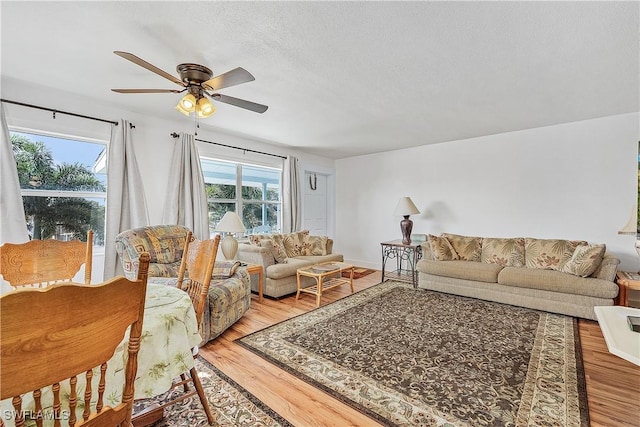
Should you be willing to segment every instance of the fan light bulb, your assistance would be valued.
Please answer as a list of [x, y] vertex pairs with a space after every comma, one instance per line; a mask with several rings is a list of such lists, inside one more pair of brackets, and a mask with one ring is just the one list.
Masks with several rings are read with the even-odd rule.
[[216, 109], [208, 99], [202, 96], [197, 102], [196, 113], [198, 118], [204, 118], [209, 117], [215, 113]]
[[189, 112], [193, 112], [195, 110], [196, 102], [195, 96], [190, 93], [186, 95], [180, 100], [180, 104], [183, 109]]

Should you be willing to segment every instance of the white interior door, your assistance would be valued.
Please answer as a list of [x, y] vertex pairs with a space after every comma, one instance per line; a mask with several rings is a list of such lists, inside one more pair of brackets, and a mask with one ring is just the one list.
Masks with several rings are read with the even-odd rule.
[[310, 172], [305, 172], [305, 177], [304, 188], [303, 229], [309, 230], [311, 235], [327, 236], [327, 176]]

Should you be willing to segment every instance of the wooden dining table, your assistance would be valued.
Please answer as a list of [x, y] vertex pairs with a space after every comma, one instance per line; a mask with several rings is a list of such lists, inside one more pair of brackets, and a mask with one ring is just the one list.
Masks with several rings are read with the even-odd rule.
[[[148, 282], [140, 347], [138, 355], [138, 369], [135, 382], [134, 399], [142, 399], [157, 396], [169, 390], [175, 378], [184, 373], [194, 366], [193, 350], [202, 340], [198, 330], [195, 311], [188, 294], [178, 288]], [[107, 385], [104, 396], [106, 405], [112, 405], [120, 402], [124, 381], [124, 369], [126, 361], [126, 347], [127, 337], [125, 337], [108, 363], [107, 374]], [[3, 415], [12, 411], [11, 399], [5, 399], [0, 404]], [[78, 394], [84, 393], [84, 376], [80, 376], [77, 383]], [[31, 395], [24, 395], [23, 407], [28, 409], [33, 403]], [[98, 368], [94, 368], [93, 390], [97, 389], [99, 374]], [[61, 384], [61, 396], [69, 396], [63, 390], [69, 390], [68, 380]], [[45, 400], [48, 394], [43, 389], [43, 407], [53, 404]], [[12, 420], [5, 419], [5, 425], [12, 426]], [[82, 408], [78, 408], [79, 412], [81, 417]], [[67, 402], [62, 402], [64, 407]]]

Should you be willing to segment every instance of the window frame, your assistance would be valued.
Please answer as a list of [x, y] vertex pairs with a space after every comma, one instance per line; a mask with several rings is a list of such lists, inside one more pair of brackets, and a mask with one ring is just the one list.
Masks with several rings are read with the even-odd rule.
[[[105, 222], [103, 225], [103, 234], [106, 240], [106, 216], [108, 199], [107, 198], [107, 191], [84, 191], [62, 190], [27, 188], [20, 187], [20, 197], [53, 197], [68, 198], [91, 199], [101, 199], [104, 203], [104, 208]], [[104, 139], [90, 138], [75, 135], [65, 134], [15, 126], [8, 126], [9, 136], [9, 143], [11, 143], [11, 135], [15, 133], [29, 135], [29, 136], [62, 139], [80, 143], [94, 144], [102, 146], [101, 153], [108, 151], [109, 141]], [[104, 244], [97, 246], [94, 239], [94, 249], [103, 250]], [[95, 160], [96, 163], [102, 154]], [[105, 186], [108, 188], [108, 181]], [[107, 176], [106, 171], [103, 175]]]
[[[276, 207], [277, 215], [276, 219], [277, 229], [281, 229], [282, 225], [282, 169], [274, 166], [267, 166], [259, 164], [246, 162], [242, 162], [235, 160], [229, 160], [221, 158], [201, 155], [200, 157], [201, 167], [203, 161], [217, 162], [224, 163], [231, 165], [235, 165], [235, 199], [221, 199], [207, 198], [207, 204], [212, 203], [221, 203], [234, 204], [236, 213], [242, 218], [245, 205], [260, 205], [265, 206], [270, 205]], [[243, 166], [260, 169], [277, 171], [279, 177], [278, 186], [278, 201], [273, 201], [267, 200], [265, 191], [262, 195], [263, 199], [244, 199], [242, 194], [243, 180]], [[267, 221], [267, 217], [263, 217], [263, 225]], [[248, 228], [245, 234], [249, 234], [250, 230]], [[214, 231], [210, 228], [210, 232]]]

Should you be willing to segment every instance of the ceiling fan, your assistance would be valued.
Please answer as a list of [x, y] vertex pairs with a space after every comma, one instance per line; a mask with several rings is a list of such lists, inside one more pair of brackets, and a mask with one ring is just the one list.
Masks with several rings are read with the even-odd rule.
[[193, 112], [200, 118], [209, 117], [216, 111], [210, 99], [259, 113], [263, 113], [267, 110], [268, 106], [237, 98], [217, 93], [214, 91], [228, 87], [255, 80], [254, 76], [246, 70], [240, 67], [214, 77], [212, 70], [205, 66], [192, 63], [180, 63], [176, 68], [180, 79], [160, 69], [131, 53], [120, 51], [114, 51], [115, 54], [155, 73], [179, 85], [183, 89], [110, 89], [119, 93], [178, 93], [187, 92], [176, 105], [176, 109], [187, 116]]

